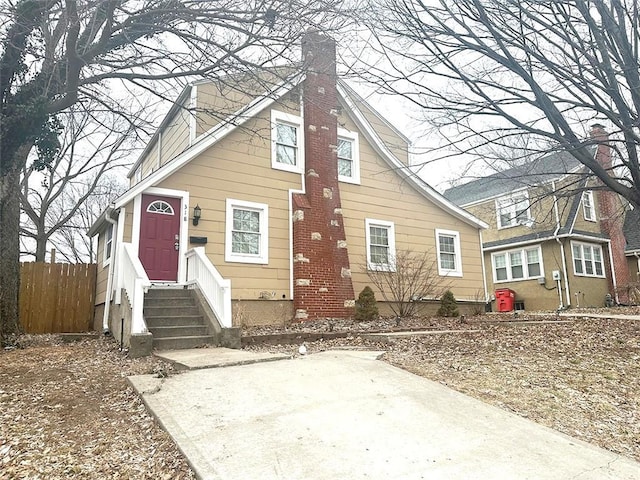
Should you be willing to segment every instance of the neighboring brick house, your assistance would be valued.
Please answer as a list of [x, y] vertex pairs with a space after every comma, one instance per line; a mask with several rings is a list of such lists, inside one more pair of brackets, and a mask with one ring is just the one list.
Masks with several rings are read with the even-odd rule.
[[[490, 291], [509, 289], [515, 291], [515, 308], [530, 310], [593, 306], [604, 306], [606, 294], [611, 294], [614, 300], [625, 303], [627, 299], [623, 286], [629, 284], [630, 278], [622, 226], [627, 208], [617, 195], [598, 188], [599, 183], [587, 174], [585, 168], [568, 152], [556, 152], [518, 166], [447, 190], [443, 195], [490, 225], [483, 233], [483, 248], [487, 282]], [[602, 126], [594, 124], [591, 133], [595, 158], [606, 167], [612, 166], [610, 148], [606, 142], [608, 137]]]
[[[480, 231], [486, 224], [446, 199], [409, 170], [408, 140], [341, 80], [336, 77], [335, 42], [318, 34], [308, 34], [303, 45], [304, 67], [275, 69], [272, 79], [265, 73], [258, 79], [196, 82], [184, 91], [130, 172], [131, 186], [91, 228], [90, 235], [99, 237], [98, 247], [101, 266], [98, 277], [96, 318], [111, 327], [120, 315], [133, 325], [124, 332], [140, 333], [146, 331], [140, 303], [134, 292], [160, 286], [198, 285], [202, 290], [216, 290], [220, 306], [212, 307], [222, 325], [269, 324], [325, 318], [348, 318], [353, 314], [355, 297], [369, 282], [365, 268], [393, 270], [394, 252], [406, 249], [433, 254], [438, 263], [438, 275], [446, 278], [461, 305], [484, 300]], [[214, 286], [210, 288], [199, 277], [204, 271]], [[134, 313], [124, 315], [121, 310], [128, 301]]]
[[[626, 242], [625, 249], [625, 253], [627, 260], [630, 277], [630, 284], [636, 288], [640, 286], [640, 213], [636, 210], [629, 210], [626, 214], [623, 229]], [[637, 303], [640, 303], [640, 298], [637, 297], [632, 300]]]

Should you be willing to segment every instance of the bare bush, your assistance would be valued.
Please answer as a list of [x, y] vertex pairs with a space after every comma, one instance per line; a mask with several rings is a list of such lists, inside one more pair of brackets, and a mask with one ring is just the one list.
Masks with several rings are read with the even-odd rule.
[[414, 315], [421, 300], [435, 299], [441, 296], [450, 286], [449, 278], [438, 275], [437, 258], [434, 251], [416, 252], [409, 250], [398, 250], [395, 255], [391, 256], [388, 268], [379, 268], [369, 265], [363, 267], [371, 282], [379, 291], [382, 297], [396, 316], [403, 318]]

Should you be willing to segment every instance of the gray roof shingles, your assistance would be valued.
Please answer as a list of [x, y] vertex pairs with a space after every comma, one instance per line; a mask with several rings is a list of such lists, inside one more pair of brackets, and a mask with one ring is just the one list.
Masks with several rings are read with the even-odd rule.
[[486, 199], [506, 194], [533, 185], [545, 183], [563, 176], [579, 167], [580, 163], [569, 152], [559, 151], [518, 166], [483, 177], [449, 189], [444, 192], [444, 196], [449, 200], [461, 206], [468, 205]]
[[626, 246], [625, 251], [632, 252], [640, 250], [640, 211], [633, 209], [626, 212], [623, 230], [626, 241]]

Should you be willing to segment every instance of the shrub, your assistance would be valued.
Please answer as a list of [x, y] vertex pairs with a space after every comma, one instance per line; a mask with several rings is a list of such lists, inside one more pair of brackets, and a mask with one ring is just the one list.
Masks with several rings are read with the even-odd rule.
[[443, 295], [440, 302], [441, 303], [440, 307], [437, 312], [437, 316], [452, 317], [458, 317], [459, 313], [457, 303], [455, 298], [453, 294], [449, 289]]
[[356, 321], [370, 321], [376, 319], [379, 315], [376, 298], [372, 289], [367, 285], [361, 292], [356, 303], [355, 318]]

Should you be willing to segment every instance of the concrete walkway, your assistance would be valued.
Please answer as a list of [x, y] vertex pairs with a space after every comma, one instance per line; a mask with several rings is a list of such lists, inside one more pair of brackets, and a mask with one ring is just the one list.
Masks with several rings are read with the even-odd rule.
[[[130, 381], [150, 410], [174, 439], [200, 479], [233, 480], [260, 479], [310, 480], [363, 479], [519, 479], [640, 479], [640, 463], [574, 439], [377, 360], [381, 352], [331, 351], [288, 360], [190, 371], [163, 379], [146, 376], [130, 377]], [[208, 349], [200, 352], [197, 365], [215, 363], [234, 354]], [[203, 362], [203, 354], [210, 354], [210, 362]], [[248, 351], [237, 355], [251, 355]]]

